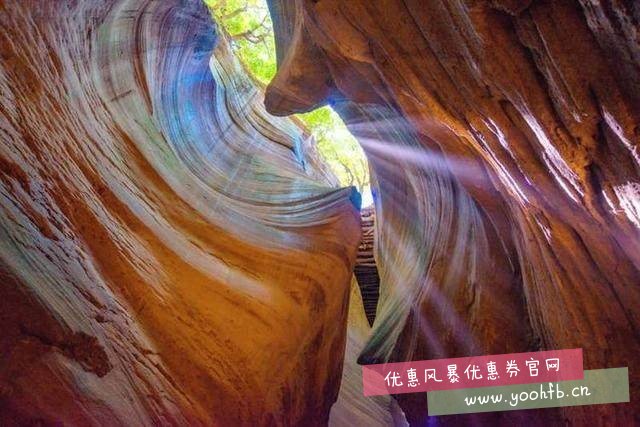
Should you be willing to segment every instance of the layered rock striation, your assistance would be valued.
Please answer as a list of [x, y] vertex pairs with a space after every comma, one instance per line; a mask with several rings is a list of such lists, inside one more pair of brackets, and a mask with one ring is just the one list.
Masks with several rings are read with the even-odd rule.
[[265, 104], [271, 113], [285, 115], [330, 103], [339, 112], [368, 155], [378, 193], [376, 261], [380, 275], [380, 297], [373, 332], [359, 359], [365, 363], [563, 348], [584, 348], [585, 369], [629, 366], [632, 403], [458, 417], [427, 420], [425, 396], [401, 396], [401, 403], [412, 424], [484, 421], [590, 423], [594, 420], [620, 425], [638, 422], [640, 351], [640, 158], [638, 152], [640, 113], [639, 9], [635, 2], [561, 0], [557, 1], [325, 0], [271, 1], [270, 6], [276, 32], [279, 71], [267, 90]]
[[6, 0], [0, 4], [0, 326], [0, 424], [131, 425], [313, 425], [326, 423], [339, 388], [346, 335], [347, 307], [360, 230], [358, 213], [350, 201], [350, 189], [335, 190], [335, 180], [324, 168], [305, 133], [292, 120], [272, 117], [263, 108], [261, 91], [245, 76], [224, 39], [218, 37], [205, 6], [198, 1], [90, 1]]

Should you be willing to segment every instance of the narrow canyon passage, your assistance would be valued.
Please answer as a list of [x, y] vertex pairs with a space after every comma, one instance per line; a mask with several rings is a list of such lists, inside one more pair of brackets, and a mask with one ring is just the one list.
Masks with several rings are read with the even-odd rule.
[[[640, 175], [640, 7], [636, 2], [571, 0], [268, 0], [276, 54], [275, 73], [264, 88], [239, 58], [233, 41], [214, 17], [229, 2], [190, 0], [0, 0], [0, 345], [0, 425], [302, 425], [640, 425]], [[628, 367], [630, 402], [429, 417], [426, 393], [364, 396], [362, 365], [575, 348], [583, 349], [584, 370]], [[370, 176], [355, 187], [371, 189], [373, 205], [362, 207], [362, 195], [338, 176], [303, 120], [293, 116], [327, 106], [336, 111], [366, 155]]]

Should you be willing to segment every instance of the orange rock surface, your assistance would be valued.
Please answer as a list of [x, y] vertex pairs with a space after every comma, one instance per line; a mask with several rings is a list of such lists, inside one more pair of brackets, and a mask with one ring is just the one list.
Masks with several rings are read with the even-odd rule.
[[325, 423], [338, 393], [346, 335], [347, 306], [359, 235], [359, 215], [349, 199], [350, 189], [334, 190], [335, 178], [326, 172], [304, 132], [290, 120], [272, 117], [263, 110], [261, 91], [245, 76], [225, 41], [217, 38], [206, 7], [197, 1], [5, 1], [0, 1], [0, 328], [0, 425], [50, 424], [79, 425], [312, 425]]
[[406, 395], [398, 398], [412, 424], [490, 422], [516, 423], [571, 422], [584, 426], [601, 419], [604, 424], [628, 425], [638, 423], [640, 382], [640, 179], [640, 58], [638, 5], [634, 2], [570, 0], [546, 1], [362, 0], [270, 1], [280, 69], [267, 90], [265, 105], [273, 114], [286, 115], [329, 103], [341, 114], [369, 157], [378, 192], [376, 261], [380, 275], [380, 300], [371, 338], [359, 358], [362, 363], [438, 358], [544, 349], [584, 348], [585, 369], [629, 366], [632, 403], [445, 418], [428, 421], [425, 395]]

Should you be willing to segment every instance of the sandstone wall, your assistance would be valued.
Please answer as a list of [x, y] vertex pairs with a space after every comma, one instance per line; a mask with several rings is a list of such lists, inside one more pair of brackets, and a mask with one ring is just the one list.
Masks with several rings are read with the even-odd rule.
[[[331, 103], [346, 121], [369, 157], [378, 191], [377, 222], [379, 240], [376, 255], [381, 280], [380, 299], [372, 336], [359, 359], [364, 363], [562, 348], [584, 348], [585, 369], [629, 366], [632, 403], [462, 417], [444, 417], [433, 422], [457, 424], [475, 419], [490, 422], [557, 422], [630, 424], [640, 411], [636, 397], [640, 389], [640, 317], [640, 157], [638, 152], [640, 113], [640, 47], [638, 36], [640, 13], [637, 2], [612, 1], [362, 0], [271, 0], [280, 69], [267, 90], [266, 105], [271, 113], [284, 115]], [[409, 420], [417, 425], [427, 422], [425, 395], [405, 395], [400, 400]]]
[[348, 296], [359, 237], [359, 215], [349, 200], [349, 190], [334, 190], [335, 179], [326, 172], [307, 137], [291, 120], [272, 117], [263, 110], [261, 93], [243, 73], [224, 40], [218, 39], [207, 10], [199, 1], [94, 1], [0, 0], [0, 424], [131, 425], [221, 425], [324, 424], [338, 393], [345, 344]]

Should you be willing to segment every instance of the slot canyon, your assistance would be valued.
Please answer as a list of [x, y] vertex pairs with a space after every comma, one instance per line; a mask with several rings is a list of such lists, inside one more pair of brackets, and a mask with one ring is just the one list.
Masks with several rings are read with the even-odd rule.
[[[255, 82], [234, 52], [231, 41], [202, 0], [0, 0], [0, 426], [154, 426], [163, 425], [275, 426], [640, 425], [640, 1], [625, 0], [269, 0], [278, 70], [266, 87]], [[585, 370], [628, 367], [630, 402], [437, 416], [429, 416], [426, 393], [364, 396], [362, 367], [373, 364], [581, 348]], [[342, 186], [321, 155], [307, 128], [294, 116], [328, 105], [339, 115], [368, 157], [374, 205], [364, 206], [356, 188]]]

